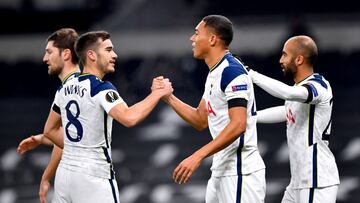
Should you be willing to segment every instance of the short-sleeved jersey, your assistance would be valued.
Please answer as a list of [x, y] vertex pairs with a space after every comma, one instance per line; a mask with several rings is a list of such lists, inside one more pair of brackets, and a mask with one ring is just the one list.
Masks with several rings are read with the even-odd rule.
[[220, 133], [230, 122], [228, 111], [229, 108], [228, 101], [235, 99], [247, 100], [247, 116], [246, 131], [242, 135], [226, 148], [214, 154], [211, 170], [212, 170], [212, 175], [218, 177], [223, 176], [248, 174], [266, 167], [259, 153], [257, 146], [256, 112], [256, 108], [253, 85], [251, 79], [248, 75], [246, 70], [241, 62], [230, 53], [227, 53], [222, 59], [209, 73], [207, 77], [203, 99], [205, 100], [208, 111], [208, 125], [211, 134], [214, 140]]
[[53, 109], [61, 113], [62, 124], [64, 131], [64, 147], [60, 166], [73, 171], [79, 172], [98, 177], [109, 179], [114, 179], [114, 173], [112, 169], [111, 152], [111, 145], [112, 119], [108, 114], [112, 107], [122, 102], [124, 102], [113, 85], [109, 82], [105, 82], [93, 75], [88, 74], [68, 79], [58, 90], [54, 99]]
[[287, 124], [287, 139], [289, 148], [289, 152], [291, 173], [291, 178], [290, 187], [294, 189], [311, 188], [324, 187], [339, 184], [339, 176], [337, 166], [333, 155], [328, 146], [331, 127], [331, 118], [333, 99], [332, 90], [328, 81], [318, 74], [313, 74], [301, 82], [295, 85], [301, 85], [307, 88], [309, 92], [308, 100], [304, 103], [293, 101], [286, 101], [285, 104]]

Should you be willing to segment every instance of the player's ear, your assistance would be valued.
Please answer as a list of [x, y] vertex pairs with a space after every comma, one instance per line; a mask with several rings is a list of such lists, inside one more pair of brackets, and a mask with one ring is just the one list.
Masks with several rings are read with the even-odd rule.
[[295, 62], [298, 66], [299, 65], [303, 64], [305, 59], [303, 55], [298, 55], [295, 60]]
[[87, 52], [87, 56], [90, 60], [95, 61], [96, 59], [96, 53], [92, 50], [88, 50]]
[[212, 34], [210, 37], [209, 41], [211, 46], [213, 47], [213, 45], [214, 47], [217, 42], [217, 40], [218, 40], [216, 35]]
[[67, 61], [65, 60], [70, 60], [71, 58], [71, 50], [69, 49], [64, 49], [62, 52], [64, 60]]

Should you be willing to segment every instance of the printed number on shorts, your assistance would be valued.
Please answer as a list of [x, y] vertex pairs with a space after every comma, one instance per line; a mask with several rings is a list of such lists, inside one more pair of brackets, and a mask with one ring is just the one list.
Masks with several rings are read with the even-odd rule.
[[[66, 115], [69, 122], [66, 124], [65, 128], [65, 132], [68, 139], [73, 142], [78, 142], [82, 139], [83, 135], [83, 128], [78, 118], [80, 114], [80, 109], [78, 104], [75, 100], [71, 100], [66, 106], [65, 108], [66, 110]], [[71, 136], [69, 130], [70, 126], [73, 130], [74, 127], [76, 130], [76, 135]], [[73, 108], [75, 108], [75, 115], [74, 116], [70, 109], [70, 108], [74, 107]]]

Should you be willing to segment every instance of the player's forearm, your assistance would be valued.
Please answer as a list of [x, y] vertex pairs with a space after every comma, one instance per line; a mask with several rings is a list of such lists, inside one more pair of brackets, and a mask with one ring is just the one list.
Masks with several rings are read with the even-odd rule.
[[145, 119], [151, 112], [160, 100], [161, 97], [157, 94], [155, 93], [151, 93], [151, 94], [141, 101], [128, 108], [125, 112], [126, 118], [124, 125], [128, 127], [131, 127], [136, 125]]
[[200, 149], [196, 152], [199, 156], [203, 159], [212, 155], [220, 151], [228, 146], [232, 143], [237, 139], [238, 139], [240, 135], [244, 133], [246, 128], [246, 123], [244, 124], [240, 124], [237, 122], [230, 122], [224, 129], [216, 138]]
[[178, 99], [175, 95], [172, 94], [166, 101], [181, 118], [188, 123], [198, 130], [202, 130], [206, 128], [208, 125], [206, 112], [202, 112], [200, 108], [194, 108]]
[[285, 106], [276, 106], [278, 107], [273, 107], [258, 111], [257, 112], [257, 123], [278, 123], [286, 121], [286, 117]]
[[62, 149], [54, 145], [50, 160], [42, 176], [42, 180], [48, 180], [48, 181], [52, 179], [55, 175], [57, 168], [61, 159], [62, 153]]
[[63, 132], [62, 132], [58, 129], [46, 129], [45, 127], [44, 134], [44, 138], [48, 139], [49, 140], [54, 144], [60, 148], [62, 149], [64, 147]]
[[267, 92], [273, 96], [284, 100], [287, 100], [303, 102], [307, 100], [308, 96], [308, 91], [305, 87], [301, 86], [292, 86], [286, 85], [286, 84], [266, 76], [250, 69], [249, 74], [253, 82], [254, 83]]
[[62, 148], [63, 148], [64, 144], [63, 135], [63, 131], [59, 129], [61, 129], [61, 115], [58, 113], [52, 110], [50, 112], [44, 128], [44, 133], [43, 131], [44, 136], [50, 140], [59, 147]]
[[52, 146], [55, 144], [53, 142], [42, 134], [38, 134], [40, 135], [36, 135], [41, 137], [41, 144], [46, 145]]

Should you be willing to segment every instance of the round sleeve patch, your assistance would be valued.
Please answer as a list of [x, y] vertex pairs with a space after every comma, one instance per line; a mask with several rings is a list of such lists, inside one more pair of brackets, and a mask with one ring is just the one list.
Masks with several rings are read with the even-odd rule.
[[105, 95], [107, 101], [111, 103], [112, 103], [119, 99], [119, 98], [118, 94], [114, 91], [109, 91], [106, 95], [106, 97]]

